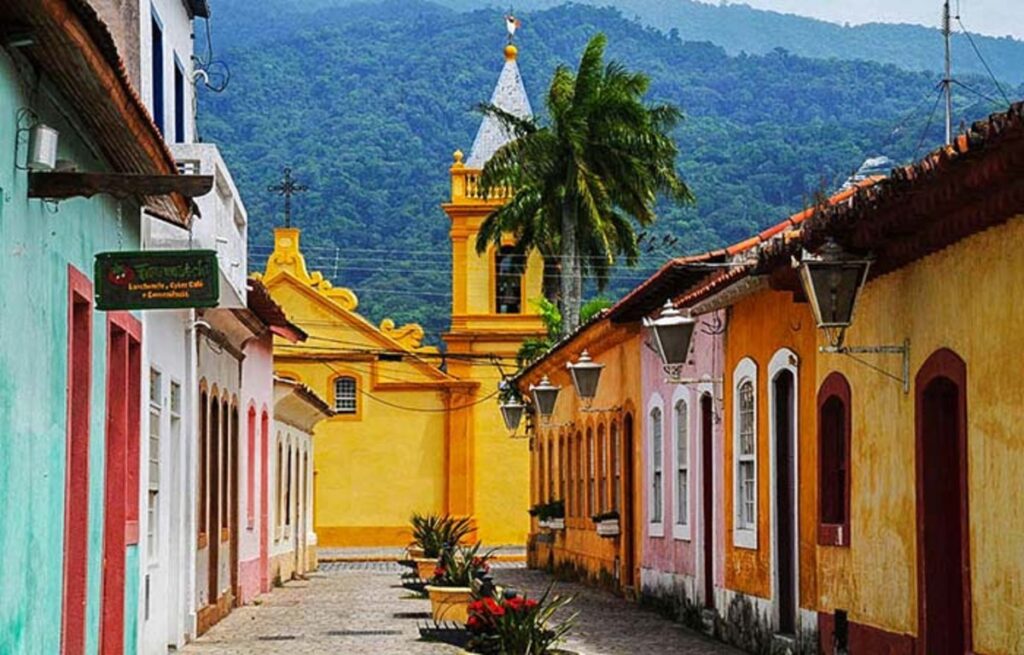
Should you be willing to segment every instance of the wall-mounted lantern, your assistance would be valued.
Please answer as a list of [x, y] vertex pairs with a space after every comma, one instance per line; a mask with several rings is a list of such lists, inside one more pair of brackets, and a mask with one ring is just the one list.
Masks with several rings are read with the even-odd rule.
[[595, 398], [600, 377], [605, 365], [594, 362], [587, 350], [584, 350], [576, 363], [567, 363], [566, 366], [569, 370], [574, 387], [578, 396], [583, 403], [585, 407], [589, 408]]
[[666, 371], [671, 375], [678, 375], [679, 370], [687, 363], [694, 331], [697, 321], [692, 317], [685, 315], [668, 300], [665, 305], [659, 317], [653, 320], [645, 318], [644, 325], [648, 330], [652, 337], [655, 350], [659, 356]]
[[554, 412], [555, 406], [561, 387], [553, 386], [546, 375], [541, 380], [539, 385], [530, 385], [530, 392], [533, 397], [535, 406], [543, 422], [547, 424]]
[[513, 434], [516, 433], [521, 423], [526, 410], [526, 405], [518, 400], [513, 399], [502, 402], [499, 406], [505, 425], [509, 432]]
[[830, 330], [843, 330], [851, 325], [857, 300], [866, 282], [872, 259], [864, 257], [851, 256], [830, 237], [822, 248], [815, 254], [804, 252], [798, 267], [804, 291], [810, 303], [818, 328]]
[[821, 348], [820, 352], [845, 355], [864, 354], [878, 354], [901, 355], [903, 360], [902, 375], [898, 376], [876, 368], [881, 373], [902, 383], [905, 393], [909, 393], [910, 372], [909, 367], [909, 339], [901, 345], [861, 346], [844, 346], [845, 332], [852, 324], [857, 301], [866, 283], [869, 270], [873, 260], [869, 257], [858, 257], [847, 252], [830, 236], [824, 245], [815, 253], [804, 252], [799, 262], [793, 262], [798, 269], [804, 292], [810, 304], [818, 328], [825, 331], [829, 345]]

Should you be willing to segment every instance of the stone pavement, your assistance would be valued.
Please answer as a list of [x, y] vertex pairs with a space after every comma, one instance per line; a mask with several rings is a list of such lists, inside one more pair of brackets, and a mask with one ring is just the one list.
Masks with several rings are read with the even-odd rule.
[[[407, 557], [406, 548], [374, 547], [365, 548], [351, 547], [343, 548], [318, 548], [318, 557], [321, 562], [340, 562], [386, 560], [398, 560]], [[494, 548], [494, 554], [500, 558], [525, 560], [526, 550], [524, 546], [502, 546]]]
[[[429, 601], [414, 597], [399, 584], [399, 566], [393, 562], [334, 562], [322, 564], [320, 571], [304, 581], [293, 581], [261, 597], [259, 603], [235, 609], [230, 616], [183, 650], [188, 655], [262, 655], [277, 654], [344, 655], [417, 655], [421, 654], [454, 655], [460, 651], [450, 646], [418, 641], [418, 627], [429, 615]], [[708, 640], [654, 614], [604, 592], [569, 583], [557, 583], [556, 593], [577, 596], [571, 609], [580, 613], [567, 648], [585, 655], [679, 654], [684, 655], [732, 655], [739, 652]], [[497, 563], [495, 575], [499, 582], [537, 596], [546, 588], [550, 577], [510, 563]]]

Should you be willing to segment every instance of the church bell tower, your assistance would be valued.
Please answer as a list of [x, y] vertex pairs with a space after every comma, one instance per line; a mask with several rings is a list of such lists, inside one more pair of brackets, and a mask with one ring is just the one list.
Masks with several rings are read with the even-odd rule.
[[[476, 392], [463, 402], [473, 403], [472, 424], [465, 450], [472, 464], [460, 470], [470, 471], [471, 511], [477, 517], [481, 540], [495, 545], [524, 543], [528, 531], [529, 481], [529, 450], [523, 441], [510, 439], [499, 412], [496, 394], [503, 370], [508, 375], [515, 371], [515, 356], [524, 340], [547, 335], [534, 301], [542, 296], [543, 261], [536, 252], [529, 254], [524, 268], [511, 252], [512, 236], [500, 246], [491, 244], [482, 255], [476, 251], [477, 234], [483, 221], [509, 198], [496, 193], [484, 198], [477, 187], [482, 168], [498, 149], [513, 138], [494, 117], [484, 117], [467, 160], [461, 151], [456, 151], [451, 169], [451, 199], [442, 205], [451, 222], [452, 266], [452, 299], [450, 331], [443, 336], [449, 353], [448, 372], [460, 379], [480, 382]], [[533, 115], [517, 62], [518, 49], [510, 42], [505, 49], [505, 61], [490, 103], [522, 118]], [[494, 394], [493, 402], [483, 401]], [[499, 494], [493, 487], [503, 487]]]

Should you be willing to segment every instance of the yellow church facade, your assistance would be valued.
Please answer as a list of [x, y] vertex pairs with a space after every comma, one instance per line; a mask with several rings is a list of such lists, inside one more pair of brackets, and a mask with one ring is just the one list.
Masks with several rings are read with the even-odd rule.
[[[314, 526], [320, 548], [406, 545], [410, 539], [408, 520], [413, 512], [437, 512], [474, 518], [478, 538], [491, 545], [524, 544], [529, 527], [529, 450], [522, 441], [510, 438], [499, 413], [497, 394], [502, 376], [515, 372], [515, 355], [524, 340], [545, 335], [534, 301], [541, 296], [542, 262], [533, 254], [522, 271], [505, 245], [478, 255], [475, 245], [480, 223], [503, 202], [502, 198], [483, 199], [475, 188], [483, 164], [508, 137], [492, 119], [484, 119], [468, 160], [458, 151], [451, 169], [452, 193], [443, 207], [451, 222], [452, 266], [451, 329], [444, 335], [445, 353], [422, 345], [424, 332], [417, 324], [398, 327], [389, 319], [376, 326], [358, 312], [358, 298], [351, 290], [335, 286], [320, 273], [307, 271], [297, 228], [279, 228], [262, 280], [292, 321], [308, 332], [310, 338], [303, 344], [275, 342], [275, 368], [277, 375], [304, 383], [328, 400], [336, 415], [319, 423], [314, 434]], [[521, 116], [531, 111], [511, 46], [491, 102]]]

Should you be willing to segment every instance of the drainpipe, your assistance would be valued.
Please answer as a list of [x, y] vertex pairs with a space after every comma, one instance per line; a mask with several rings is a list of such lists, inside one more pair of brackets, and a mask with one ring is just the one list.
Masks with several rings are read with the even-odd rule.
[[185, 555], [187, 559], [184, 601], [186, 606], [178, 609], [179, 613], [183, 608], [186, 619], [185, 627], [188, 641], [194, 639], [197, 633], [196, 578], [197, 544], [196, 540], [197, 522], [196, 512], [198, 489], [198, 426], [199, 409], [198, 370], [199, 342], [197, 335], [197, 327], [209, 328], [209, 324], [197, 318], [196, 309], [190, 309], [187, 318], [187, 325], [185, 331], [186, 374], [187, 422], [185, 430], [185, 453], [186, 471], [185, 490], [186, 494], [185, 511]]

